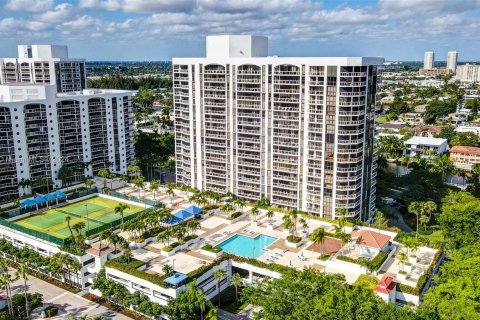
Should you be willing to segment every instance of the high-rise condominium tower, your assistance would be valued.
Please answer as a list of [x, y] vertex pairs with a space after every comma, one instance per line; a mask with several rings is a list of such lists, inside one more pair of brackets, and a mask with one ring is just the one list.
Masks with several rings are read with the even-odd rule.
[[340, 57], [304, 58], [267, 56], [268, 41], [264, 36], [215, 36], [207, 37], [207, 56], [200, 58], [173, 58], [176, 149], [176, 174], [178, 183], [201, 189], [209, 189], [221, 192], [229, 191], [250, 201], [255, 201], [263, 197], [268, 197], [273, 205], [290, 209], [295, 208], [326, 217], [336, 217], [337, 208], [347, 208], [347, 215], [367, 220], [374, 209], [375, 193], [376, 157], [373, 150], [375, 97], [378, 65], [384, 63], [382, 58]]
[[450, 51], [448, 52], [447, 61], [447, 67], [446, 67], [451, 73], [455, 73], [457, 68], [457, 64], [458, 52], [454, 51]]
[[25, 193], [41, 192], [46, 179], [51, 179], [53, 183], [49, 187], [50, 191], [68, 183], [81, 182], [85, 177], [95, 175], [104, 168], [117, 173], [126, 173], [127, 166], [134, 163], [132, 100], [131, 91], [86, 89], [85, 63], [83, 59], [69, 59], [66, 46], [33, 45], [18, 47], [19, 57], [0, 59], [0, 201], [17, 197]]
[[424, 53], [424, 69], [433, 69], [434, 67], [434, 59], [435, 55], [433, 51], [429, 51]]

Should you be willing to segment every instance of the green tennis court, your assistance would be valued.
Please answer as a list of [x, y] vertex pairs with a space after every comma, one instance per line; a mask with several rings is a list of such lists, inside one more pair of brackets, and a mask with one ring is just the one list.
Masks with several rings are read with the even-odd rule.
[[[70, 217], [70, 228], [80, 222], [85, 223], [84, 233], [88, 230], [122, 219], [120, 215], [115, 213], [114, 208], [123, 201], [119, 200], [113, 200], [97, 196], [68, 205], [49, 210], [23, 219], [12, 222], [29, 229], [45, 233], [63, 239], [70, 237], [71, 233], [67, 221], [67, 217]], [[143, 210], [143, 207], [127, 204], [129, 208], [124, 210], [124, 217], [127, 217]]]

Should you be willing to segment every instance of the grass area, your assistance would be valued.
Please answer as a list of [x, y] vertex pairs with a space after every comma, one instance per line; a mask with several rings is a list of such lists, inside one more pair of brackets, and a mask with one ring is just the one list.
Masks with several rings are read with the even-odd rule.
[[442, 232], [441, 230], [437, 230], [432, 233], [433, 234], [427, 235], [423, 235], [421, 236], [429, 239], [431, 243], [434, 242], [438, 242], [436, 243], [442, 242], [444, 241], [444, 237]]
[[380, 123], [384, 123], [388, 122], [387, 117], [385, 116], [381, 116], [377, 118], [376, 117], [375, 122]]
[[[40, 232], [46, 233], [59, 238], [64, 239], [70, 237], [70, 231], [65, 217], [70, 217], [70, 227], [80, 222], [84, 222], [90, 228], [94, 228], [120, 219], [120, 215], [114, 213], [114, 208], [122, 201], [118, 201], [100, 197], [99, 196], [87, 199], [64, 206], [45, 211], [13, 222], [14, 223], [26, 228]], [[132, 215], [144, 209], [141, 207], [128, 204], [129, 208], [124, 211], [124, 217]]]

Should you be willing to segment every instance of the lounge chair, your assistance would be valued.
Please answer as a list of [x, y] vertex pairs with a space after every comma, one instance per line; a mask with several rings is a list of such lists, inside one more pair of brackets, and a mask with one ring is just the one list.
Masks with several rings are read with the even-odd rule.
[[274, 261], [271, 259], [267, 258], [266, 260], [269, 262], [273, 263]]
[[270, 259], [274, 260], [278, 260], [279, 258], [274, 256], [270, 256]]
[[244, 233], [248, 233], [248, 229], [243, 229], [242, 232]]
[[255, 232], [256, 231], [250, 231], [249, 234], [253, 235]]
[[284, 255], [281, 253], [277, 252], [273, 253], [277, 256], [283, 257], [282, 256]]

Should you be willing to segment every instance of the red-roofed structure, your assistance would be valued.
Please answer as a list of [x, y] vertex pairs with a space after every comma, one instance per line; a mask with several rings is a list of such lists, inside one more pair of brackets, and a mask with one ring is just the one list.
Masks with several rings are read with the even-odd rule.
[[352, 238], [358, 238], [357, 244], [367, 247], [375, 249], [380, 250], [384, 249], [386, 245], [387, 245], [391, 238], [390, 236], [369, 230], [358, 230], [360, 231], [355, 231], [351, 233]]
[[392, 277], [385, 274], [377, 284], [374, 289], [374, 292], [379, 296], [385, 301], [388, 302], [395, 302], [396, 298], [396, 283]]

